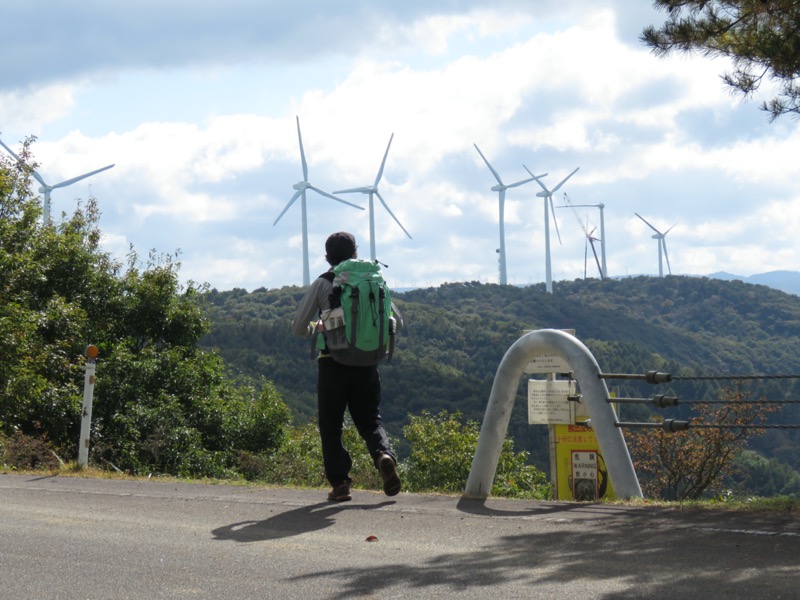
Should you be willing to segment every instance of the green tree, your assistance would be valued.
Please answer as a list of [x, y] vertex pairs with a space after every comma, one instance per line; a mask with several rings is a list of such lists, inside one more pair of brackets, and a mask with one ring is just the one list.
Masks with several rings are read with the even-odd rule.
[[262, 381], [260, 394], [254, 387], [237, 386], [227, 377], [225, 364], [216, 352], [201, 350], [197, 342], [210, 328], [203, 301], [206, 286], [180, 282], [178, 257], [151, 252], [144, 264], [132, 249], [125, 267], [100, 248], [99, 211], [94, 198], [80, 204], [73, 214], [51, 224], [41, 224], [38, 200], [30, 194], [31, 155], [29, 141], [21, 151], [22, 164], [0, 162], [0, 434], [44, 439], [66, 457], [76, 455], [83, 387], [83, 354], [88, 343], [100, 347], [93, 414], [92, 460], [101, 460], [133, 472], [159, 472], [183, 475], [232, 475], [242, 453], [268, 453], [281, 444], [291, 415], [272, 385]]
[[[435, 415], [425, 411], [419, 416], [410, 415], [410, 423], [402, 430], [412, 449], [408, 460], [401, 465], [405, 488], [409, 491], [433, 491], [453, 493], [460, 493], [464, 491], [479, 437], [479, 427], [476, 421], [461, 422], [461, 414], [442, 411]], [[550, 498], [550, 490], [544, 474], [533, 466], [526, 464], [528, 452], [514, 453], [512, 439], [505, 439], [501, 453], [492, 492], [495, 496]]]
[[770, 122], [783, 114], [794, 113], [800, 116], [800, 3], [795, 0], [655, 0], [654, 7], [667, 12], [668, 18], [661, 27], [649, 26], [644, 29], [640, 39], [658, 56], [664, 56], [674, 51], [691, 52], [695, 51], [711, 57], [721, 56], [732, 59], [734, 70], [723, 74], [722, 79], [734, 92], [749, 97], [758, 90], [765, 78], [779, 82], [780, 90], [775, 97], [762, 103], [761, 108], [770, 113]]
[[[97, 251], [100, 235], [90, 224], [97, 216], [96, 205], [91, 201], [69, 218], [54, 226], [39, 226], [41, 212], [37, 200], [30, 195], [30, 169], [36, 165], [10, 164], [4, 160], [0, 167], [1, 178], [0, 194], [0, 384], [0, 423], [6, 432], [14, 431], [26, 434], [46, 434], [56, 444], [65, 442], [73, 431], [80, 407], [81, 355], [87, 343], [88, 313], [97, 298], [89, 290], [94, 285], [100, 293], [112, 287], [114, 268], [107, 256]], [[30, 158], [29, 147], [26, 143], [21, 153], [24, 160]]]
[[730, 477], [726, 479], [725, 485], [730, 487], [737, 496], [756, 496], [765, 497], [788, 496], [800, 498], [800, 473], [773, 458], [769, 459], [753, 451], [745, 450], [737, 457]]

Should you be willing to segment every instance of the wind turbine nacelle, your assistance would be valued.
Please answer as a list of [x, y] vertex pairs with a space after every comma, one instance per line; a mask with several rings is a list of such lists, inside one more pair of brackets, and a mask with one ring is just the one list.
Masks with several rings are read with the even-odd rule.
[[46, 193], [48, 191], [46, 187], [42, 186], [40, 186], [38, 190], [41, 193]]
[[490, 189], [493, 191], [500, 192], [507, 188], [503, 185], [502, 185], [499, 184], [494, 186]]
[[550, 195], [548, 193], [544, 191], [539, 191], [541, 192], [537, 192], [536, 195], [538, 197], [546, 198]]
[[297, 183], [292, 186], [294, 190], [299, 191], [305, 188], [306, 186], [306, 182], [302, 181]]

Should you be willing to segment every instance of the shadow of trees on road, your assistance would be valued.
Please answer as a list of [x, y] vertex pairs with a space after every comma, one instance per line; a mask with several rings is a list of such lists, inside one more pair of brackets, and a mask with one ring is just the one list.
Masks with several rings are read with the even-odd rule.
[[[332, 598], [347, 598], [370, 594], [379, 597], [388, 590], [400, 589], [433, 595], [485, 589], [486, 593], [498, 593], [491, 589], [547, 592], [550, 588], [557, 598], [559, 591], [578, 594], [582, 588], [590, 598], [689, 598], [693, 597], [760, 598], [797, 597], [800, 568], [797, 558], [800, 545], [796, 519], [790, 532], [762, 530], [757, 532], [747, 516], [691, 512], [687, 514], [597, 507], [597, 519], [592, 518], [592, 505], [551, 505], [524, 511], [506, 511], [489, 508], [479, 502], [461, 501], [459, 507], [460, 512], [497, 517], [540, 516], [566, 514], [577, 509], [583, 513], [580, 520], [567, 519], [571, 522], [562, 532], [549, 526], [542, 533], [524, 533], [488, 540], [473, 551], [442, 554], [425, 560], [424, 564], [375, 564], [361, 568], [310, 573], [292, 580], [325, 579], [335, 583]], [[749, 532], [742, 528], [742, 523], [754, 529]], [[779, 521], [767, 519], [761, 526]]]

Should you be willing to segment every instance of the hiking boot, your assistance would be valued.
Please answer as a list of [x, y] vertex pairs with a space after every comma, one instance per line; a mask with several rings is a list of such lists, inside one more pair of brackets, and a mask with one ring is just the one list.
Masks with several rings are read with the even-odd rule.
[[344, 481], [334, 486], [328, 494], [328, 500], [334, 502], [351, 501], [351, 496], [350, 489], [351, 483], [347, 481]]
[[381, 453], [378, 457], [376, 464], [383, 478], [383, 487], [384, 493], [388, 496], [393, 496], [398, 494], [401, 489], [401, 481], [397, 472], [395, 459], [389, 453]]

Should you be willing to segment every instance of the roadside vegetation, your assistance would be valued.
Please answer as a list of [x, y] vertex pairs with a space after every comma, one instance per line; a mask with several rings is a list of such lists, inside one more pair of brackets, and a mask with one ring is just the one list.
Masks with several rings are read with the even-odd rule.
[[[42, 225], [38, 198], [32, 195], [30, 144], [19, 152], [27, 164], [15, 164], [0, 156], [0, 471], [99, 474], [133, 477], [161, 477], [317, 488], [326, 487], [313, 408], [314, 366], [304, 345], [290, 337], [288, 323], [300, 289], [217, 292], [200, 283], [181, 283], [179, 254], [148, 253], [145, 259], [132, 248], [123, 263], [101, 250], [100, 211], [93, 197], [79, 203], [75, 211]], [[460, 494], [465, 486], [479, 434], [479, 422], [500, 356], [524, 328], [577, 326], [600, 361], [616, 372], [642, 372], [654, 366], [675, 372], [702, 364], [748, 370], [770, 363], [796, 372], [796, 337], [800, 336], [800, 302], [776, 292], [753, 293], [741, 283], [637, 278], [634, 282], [564, 282], [560, 298], [537, 290], [478, 284], [454, 284], [397, 295], [410, 323], [384, 388], [384, 418], [400, 456], [399, 469], [407, 492]], [[800, 489], [793, 432], [783, 432], [768, 455], [748, 445], [751, 435], [727, 436], [718, 431], [700, 436], [631, 436], [634, 454], [649, 498], [756, 506], [760, 490], [775, 497], [774, 504], [794, 508]], [[492, 494], [496, 497], [546, 499], [551, 497], [546, 465], [546, 432], [530, 426], [516, 409], [501, 454]], [[83, 397], [84, 352], [89, 344], [99, 347], [88, 470], [81, 471], [76, 464]], [[355, 488], [380, 490], [380, 480], [353, 426], [347, 425], [344, 439], [354, 458]], [[763, 410], [732, 414], [737, 423], [762, 423], [771, 415]], [[697, 397], [720, 393], [716, 388], [697, 386], [677, 390]], [[622, 396], [645, 395], [641, 388], [622, 388]], [[664, 417], [640, 411], [630, 416], [643, 420]], [[725, 314], [718, 329], [708, 312]], [[659, 318], [646, 316], [659, 298]], [[705, 413], [708, 419], [725, 418], [721, 413]], [[657, 355], [657, 346], [672, 355]]]

